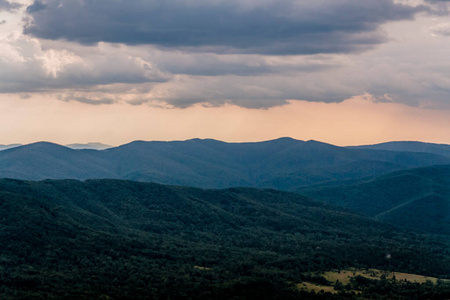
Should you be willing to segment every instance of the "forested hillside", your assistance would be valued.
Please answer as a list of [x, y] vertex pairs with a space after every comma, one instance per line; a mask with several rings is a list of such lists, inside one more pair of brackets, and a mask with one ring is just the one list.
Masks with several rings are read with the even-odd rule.
[[438, 166], [397, 171], [383, 176], [362, 180], [356, 183], [333, 185], [322, 185], [296, 190], [300, 193], [365, 214], [379, 220], [385, 221], [407, 228], [439, 234], [450, 235], [450, 165]]
[[[114, 180], [91, 180], [84, 182], [72, 180], [33, 182], [3, 179], [0, 184], [0, 298], [5, 299], [279, 299], [319, 299], [325, 297], [296, 289], [296, 284], [305, 281], [324, 282], [315, 272], [353, 267], [400, 271], [446, 278], [450, 277], [450, 252], [448, 239], [408, 232], [293, 193], [245, 188], [211, 190]], [[431, 285], [425, 294], [445, 295], [446, 288]], [[413, 287], [417, 292], [426, 286], [418, 285]], [[347, 294], [348, 299], [356, 295]]]

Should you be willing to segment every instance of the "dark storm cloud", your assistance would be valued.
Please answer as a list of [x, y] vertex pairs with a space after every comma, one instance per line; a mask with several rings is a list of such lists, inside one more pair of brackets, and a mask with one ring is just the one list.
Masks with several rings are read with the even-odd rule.
[[40, 1], [34, 1], [34, 3], [32, 5], [28, 6], [26, 11], [29, 13], [33, 13], [37, 12], [46, 8], [46, 6]]
[[17, 9], [22, 6], [20, 5], [22, 4], [6, 1], [8, 0], [0, 0], [0, 11], [9, 11]]
[[100, 41], [133, 45], [148, 44], [164, 47], [223, 53], [292, 54], [345, 53], [363, 51], [385, 41], [386, 37], [378, 30], [380, 25], [389, 21], [411, 19], [416, 12], [426, 10], [423, 6], [413, 7], [396, 3], [391, 0], [343, 0], [339, 1], [329, 0], [300, 1], [292, 0], [277, 1], [273, 0], [248, 1], [242, 0], [193, 0], [189, 1], [169, 0], [136, 0], [132, 1], [118, 0], [114, 1], [106, 0], [44, 0], [35, 2], [26, 9], [31, 17], [23, 32], [36, 37], [55, 40], [62, 39], [87, 44], [94, 44]]

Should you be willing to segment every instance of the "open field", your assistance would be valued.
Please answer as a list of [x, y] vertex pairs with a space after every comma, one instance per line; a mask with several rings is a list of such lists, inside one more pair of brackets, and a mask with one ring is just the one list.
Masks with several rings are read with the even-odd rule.
[[300, 290], [312, 291], [317, 293], [321, 291], [328, 292], [330, 292], [337, 295], [338, 291], [334, 289], [334, 286], [329, 286], [321, 285], [313, 283], [305, 282], [303, 282], [296, 285], [296, 287]]
[[[398, 281], [406, 281], [421, 284], [430, 281], [434, 284], [438, 283], [438, 278], [406, 273], [386, 271], [375, 269], [360, 270], [354, 269], [347, 269], [349, 270], [331, 271], [315, 274], [313, 275], [322, 277], [329, 282], [329, 285], [320, 284], [306, 281], [296, 285], [297, 289], [316, 292], [324, 291], [322, 292], [330, 292], [337, 295], [338, 291], [335, 288], [337, 282], [343, 285], [347, 285], [351, 283], [351, 279], [360, 276], [369, 279], [376, 280], [387, 279], [391, 280], [394, 279]], [[443, 281], [450, 282], [450, 279], [443, 279]], [[360, 291], [354, 290], [357, 294]]]
[[434, 277], [430, 277], [419, 275], [406, 273], [385, 271], [376, 269], [358, 270], [351, 269], [349, 270], [333, 271], [325, 272], [322, 276], [332, 283], [336, 282], [338, 279], [341, 283], [346, 284], [350, 283], [350, 278], [355, 277], [359, 275], [371, 279], [381, 279], [383, 276], [387, 279], [406, 280], [411, 282], [424, 283], [428, 280], [436, 283], [438, 279]]

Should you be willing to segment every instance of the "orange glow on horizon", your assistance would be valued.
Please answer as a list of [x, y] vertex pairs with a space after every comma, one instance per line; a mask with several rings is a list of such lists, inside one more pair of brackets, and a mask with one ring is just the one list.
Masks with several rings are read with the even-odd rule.
[[45, 140], [61, 144], [95, 142], [100, 142], [112, 145], [119, 145], [135, 140], [183, 140], [193, 138], [211, 138], [231, 142], [246, 142], [268, 140], [286, 136], [302, 140], [312, 139], [341, 146], [368, 144], [397, 140], [411, 140], [450, 144], [450, 111], [426, 109], [391, 103], [375, 103], [362, 97], [354, 97], [343, 102], [330, 104], [304, 101], [292, 101], [287, 105], [265, 109], [248, 109], [230, 105], [219, 107], [207, 107], [197, 105], [184, 109], [177, 108], [169, 109], [149, 107], [144, 105], [134, 106], [124, 103], [97, 106], [42, 98], [20, 99], [14, 96], [6, 98], [2, 96], [0, 100], [0, 144], [21, 143], [28, 143]]

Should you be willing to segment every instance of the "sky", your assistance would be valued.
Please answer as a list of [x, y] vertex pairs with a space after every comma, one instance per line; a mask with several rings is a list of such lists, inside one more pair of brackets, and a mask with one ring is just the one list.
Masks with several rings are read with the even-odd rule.
[[25, 143], [48, 141], [62, 144], [96, 142], [118, 145], [135, 140], [183, 140], [193, 138], [212, 138], [230, 142], [261, 141], [287, 136], [302, 140], [317, 140], [338, 145], [362, 145], [397, 140], [411, 140], [450, 144], [450, 0], [436, 0], [117, 0], [0, 0], [0, 144]]

